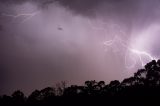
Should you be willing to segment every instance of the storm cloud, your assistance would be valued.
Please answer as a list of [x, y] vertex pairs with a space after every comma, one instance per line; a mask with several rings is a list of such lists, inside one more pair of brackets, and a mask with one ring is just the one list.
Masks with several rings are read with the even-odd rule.
[[[133, 74], [137, 69], [142, 67], [138, 55], [134, 53], [131, 53], [130, 48], [149, 53], [153, 56], [158, 57], [160, 53], [158, 43], [160, 27], [159, 19], [160, 15], [159, 10], [160, 9], [159, 0], [108, 0], [0, 0], [0, 78], [0, 94], [13, 92], [13, 90], [21, 89], [27, 94], [36, 89], [40, 89], [48, 86], [52, 86], [56, 83], [62, 81], [66, 81], [70, 84], [83, 84], [84, 81], [89, 80], [103, 80], [107, 82], [114, 80], [121, 80]], [[140, 54], [145, 62], [148, 62], [148, 57]], [[103, 44], [108, 40], [107, 46]], [[125, 66], [134, 66], [129, 68]], [[133, 57], [137, 60], [136, 61], [132, 59]], [[127, 45], [127, 47], [123, 45]]]

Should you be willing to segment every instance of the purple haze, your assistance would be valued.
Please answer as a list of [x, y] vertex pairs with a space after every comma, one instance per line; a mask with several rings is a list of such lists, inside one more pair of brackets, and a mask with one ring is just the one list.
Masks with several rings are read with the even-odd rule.
[[[141, 64], [142, 62], [146, 63], [150, 61], [149, 55], [140, 54], [140, 52], [145, 52], [156, 58], [159, 58], [160, 49], [159, 44], [160, 20], [160, 0], [92, 0], [26, 0], [22, 1], [18, 0], [0, 0], [0, 78], [0, 94], [9, 93], [9, 94], [15, 90], [20, 89], [28, 94], [35, 89], [40, 89], [48, 86], [52, 86], [61, 81], [66, 81], [70, 84], [83, 84], [84, 81], [89, 80], [103, 80], [107, 83], [112, 80], [122, 80], [127, 77], [132, 76], [134, 72], [136, 72], [138, 68], [142, 68]], [[139, 56], [141, 56], [141, 61]]]

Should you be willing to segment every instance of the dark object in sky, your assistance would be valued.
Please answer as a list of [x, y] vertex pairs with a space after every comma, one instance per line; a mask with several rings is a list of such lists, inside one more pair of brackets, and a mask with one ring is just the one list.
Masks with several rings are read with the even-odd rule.
[[63, 30], [64, 29], [60, 27], [56, 28], [59, 30]]

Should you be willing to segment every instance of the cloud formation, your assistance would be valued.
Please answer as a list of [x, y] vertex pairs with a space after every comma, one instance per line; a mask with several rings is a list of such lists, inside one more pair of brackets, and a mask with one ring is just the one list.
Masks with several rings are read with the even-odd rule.
[[[82, 84], [84, 81], [93, 79], [98, 80], [104, 80], [108, 82], [116, 79], [120, 80], [131, 75], [139, 68], [141, 68], [139, 58], [134, 54], [127, 54], [128, 50], [123, 46], [121, 41], [124, 41], [126, 45], [135, 49], [148, 52], [155, 56], [159, 56], [158, 46], [159, 44], [157, 39], [159, 38], [158, 34], [160, 29], [159, 24], [159, 19], [160, 15], [158, 10], [160, 9], [159, 0], [148, 0], [146, 3], [146, 0], [132, 1], [128, 0], [44, 0], [0, 0], [0, 54], [0, 84], [2, 85], [0, 88], [0, 93], [8, 93], [20, 88], [26, 92], [24, 93], [30, 93], [34, 89], [38, 89], [55, 84], [55, 83], [63, 80], [67, 81], [71, 84]], [[130, 69], [126, 69], [125, 58], [126, 54], [128, 57], [128, 63], [130, 66], [134, 62], [130, 56], [134, 56], [137, 60], [136, 66]], [[112, 46], [104, 46], [104, 42], [113, 40], [117, 36], [118, 38]]]

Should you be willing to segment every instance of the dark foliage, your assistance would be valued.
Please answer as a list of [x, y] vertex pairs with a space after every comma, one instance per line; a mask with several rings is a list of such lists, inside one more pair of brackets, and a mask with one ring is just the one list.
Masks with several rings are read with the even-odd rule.
[[36, 90], [34, 91], [27, 97], [24, 96], [23, 92], [19, 91], [19, 90], [14, 92], [11, 96], [4, 95], [0, 97], [0, 104], [21, 104], [25, 105], [36, 104], [63, 104], [65, 105], [69, 103], [73, 105], [75, 101], [76, 102], [80, 104], [85, 103], [90, 103], [88, 104], [95, 103], [106, 103], [104, 104], [110, 103], [114, 104], [122, 102], [126, 102], [130, 101], [134, 104], [139, 103], [158, 103], [158, 98], [160, 98], [160, 60], [156, 61], [154, 60], [149, 63], [145, 65], [144, 69], [141, 69], [136, 72], [132, 77], [124, 79], [121, 83], [117, 80], [112, 81], [108, 84], [106, 85], [104, 81], [101, 81], [97, 82], [94, 80], [85, 82], [84, 86], [71, 85], [70, 87], [66, 87], [64, 82], [62, 82], [62, 86], [59, 85], [57, 88], [48, 87], [41, 90]]

